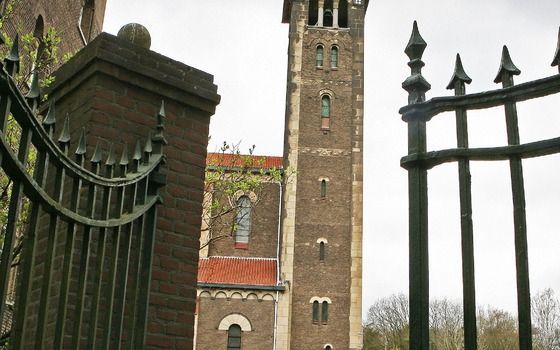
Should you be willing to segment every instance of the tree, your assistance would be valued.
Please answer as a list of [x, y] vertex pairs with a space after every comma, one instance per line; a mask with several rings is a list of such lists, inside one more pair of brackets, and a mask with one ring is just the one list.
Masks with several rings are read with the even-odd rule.
[[534, 347], [535, 350], [560, 350], [560, 301], [556, 298], [553, 290], [549, 288], [537, 293], [537, 294], [532, 297], [532, 320], [534, 329], [533, 333]]
[[504, 350], [518, 350], [518, 341], [517, 322], [516, 318], [506, 311], [491, 307], [486, 308], [488, 309], [479, 309], [478, 316], [478, 350], [493, 350], [497, 349]]
[[367, 327], [369, 332], [365, 333], [378, 339], [367, 339], [376, 345], [372, 344], [370, 349], [397, 350], [403, 349], [408, 349], [408, 334], [409, 324], [408, 320], [409, 310], [409, 301], [407, 296], [401, 293], [392, 295], [378, 300], [369, 308], [367, 316]]
[[464, 343], [463, 320], [463, 310], [460, 303], [445, 299], [437, 299], [430, 302], [430, 342], [433, 349], [444, 350], [459, 350], [463, 349]]
[[[272, 183], [280, 183], [287, 180], [291, 172], [280, 169], [264, 167], [265, 157], [253, 156], [255, 146], [251, 147], [248, 155], [241, 154], [238, 144], [232, 145], [224, 142], [220, 150], [208, 165], [206, 171], [202, 220], [201, 249], [207, 247], [211, 242], [228, 238], [233, 238], [239, 226], [243, 222], [244, 216], [251, 212], [266, 196], [266, 185]], [[247, 201], [239, 201], [242, 196], [246, 196], [251, 199]]]

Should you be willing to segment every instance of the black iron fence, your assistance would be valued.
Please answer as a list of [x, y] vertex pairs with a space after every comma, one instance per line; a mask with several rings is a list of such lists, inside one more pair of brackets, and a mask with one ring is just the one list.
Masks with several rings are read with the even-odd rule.
[[[503, 47], [500, 69], [494, 81], [503, 85], [501, 89], [480, 93], [466, 94], [465, 86], [472, 81], [464, 71], [459, 54], [456, 61], [455, 71], [447, 88], [455, 91], [455, 97], [437, 97], [425, 102], [425, 94], [431, 87], [422, 75], [421, 70], [424, 64], [421, 59], [427, 44], [420, 35], [415, 21], [410, 40], [405, 50], [410, 60], [411, 74], [403, 83], [403, 87], [409, 94], [408, 105], [400, 109], [403, 119], [408, 125], [408, 155], [402, 158], [401, 165], [408, 170], [409, 182], [409, 244], [410, 350], [429, 350], [429, 278], [428, 255], [428, 203], [427, 180], [428, 170], [438, 165], [449, 162], [457, 162], [459, 174], [463, 288], [464, 329], [465, 350], [477, 349], [476, 309], [471, 188], [469, 164], [470, 160], [481, 161], [494, 161], [507, 160], [510, 164], [513, 206], [519, 329], [519, 347], [523, 350], [532, 350], [531, 314], [524, 185], [522, 159], [560, 153], [560, 137], [528, 143], [520, 144], [516, 103], [560, 92], [560, 74], [521, 84], [515, 86], [513, 77], [520, 74], [520, 70], [513, 63], [507, 48]], [[491, 108], [502, 105], [505, 112], [508, 146], [483, 148], [468, 148], [467, 110]], [[439, 114], [455, 110], [456, 120], [457, 148], [426, 152], [426, 123]], [[552, 66], [560, 66], [560, 33], [559, 40]]]
[[[40, 99], [38, 77], [34, 76], [28, 93], [24, 98], [13, 78], [19, 68], [17, 39], [11, 52], [0, 68], [0, 162], [3, 173], [11, 182], [6, 220], [0, 223], [3, 242], [0, 261], [0, 319], [2, 323], [1, 343], [11, 349], [59, 349], [63, 348], [118, 349], [125, 344], [128, 349], [144, 349], [153, 253], [157, 204], [161, 201], [157, 191], [166, 181], [160, 168], [164, 160], [163, 149], [166, 142], [163, 132], [164, 106], [157, 115], [157, 125], [143, 146], [138, 141], [130, 159], [127, 145], [122, 145], [122, 153], [118, 160], [112, 144], [105, 153], [98, 143], [91, 157], [87, 155], [86, 132], [82, 130], [72, 156], [69, 155], [72, 141], [69, 116], [64, 120], [62, 130], [55, 139], [56, 112], [52, 102], [44, 118], [38, 114]], [[5, 136], [11, 127], [18, 135], [16, 145]], [[15, 298], [10, 296], [9, 288], [16, 289]]]

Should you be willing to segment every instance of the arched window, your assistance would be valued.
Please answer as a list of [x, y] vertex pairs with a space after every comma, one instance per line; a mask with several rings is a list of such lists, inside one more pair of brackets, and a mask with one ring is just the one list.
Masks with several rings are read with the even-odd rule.
[[322, 303], [321, 318], [321, 322], [322, 324], [326, 324], [328, 322], [329, 310], [329, 305], [327, 301], [323, 301]]
[[326, 198], [327, 192], [327, 183], [325, 179], [321, 180], [321, 189], [320, 187], [321, 193], [321, 198]]
[[326, 250], [325, 242], [320, 242], [319, 247], [319, 259], [320, 261], [324, 261], [325, 259], [325, 248]]
[[316, 67], [323, 67], [324, 55], [324, 49], [322, 45], [318, 45], [316, 49]]
[[318, 324], [320, 319], [320, 306], [319, 301], [314, 301], [312, 305], [312, 320], [314, 324]]
[[309, 5], [308, 20], [308, 24], [312, 26], [316, 26], [318, 22], [318, 0], [310, 0]]
[[324, 348], [324, 350], [332, 350], [332, 346], [330, 345], [326, 345]]
[[331, 105], [331, 101], [329, 96], [327, 95], [323, 95], [321, 99], [321, 128], [322, 130], [326, 130], [330, 129], [330, 125]]
[[39, 63], [42, 59], [45, 52], [45, 44], [43, 39], [44, 33], [44, 23], [43, 18], [40, 14], [36, 21], [33, 33], [33, 37], [38, 41], [38, 45], [37, 49], [35, 53], [35, 60], [32, 64], [32, 71], [40, 65]]
[[248, 246], [251, 226], [251, 201], [248, 196], [242, 195], [237, 201], [237, 216], [236, 221], [235, 244], [237, 248], [245, 248]]
[[338, 58], [339, 54], [338, 51], [338, 47], [334, 46], [331, 47], [330, 58], [331, 64], [331, 68], [338, 68]]
[[326, 0], [324, 4], [323, 21], [323, 26], [326, 27], [332, 27], [333, 25], [333, 0]]
[[94, 19], [95, 5], [94, 0], [85, 0], [84, 4], [82, 8], [79, 27], [85, 44], [87, 44], [91, 39], [92, 34], [93, 30]]
[[238, 324], [233, 324], [229, 327], [228, 331], [227, 350], [240, 350], [241, 348], [241, 328]]
[[339, 4], [338, 23], [340, 28], [348, 28], [348, 5], [347, 1], [342, 0], [338, 2], [340, 3]]

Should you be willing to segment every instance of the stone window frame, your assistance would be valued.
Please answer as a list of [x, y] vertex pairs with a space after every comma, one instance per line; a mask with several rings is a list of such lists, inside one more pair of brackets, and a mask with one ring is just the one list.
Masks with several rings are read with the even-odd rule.
[[[320, 42], [315, 45], [315, 68], [318, 69], [323, 69], [324, 67], [324, 63], [325, 45], [322, 43]], [[319, 61], [319, 51], [321, 49], [321, 58]]]
[[327, 177], [320, 177], [318, 179], [320, 190], [320, 198], [321, 200], [325, 200], [328, 196], [328, 185], [330, 181], [331, 180]]
[[[95, 11], [96, 7], [95, 0], [84, 0], [80, 11], [80, 15], [78, 21], [78, 29], [84, 45], [87, 45], [90, 40], [92, 35], [95, 18]], [[85, 22], [88, 21], [89, 23]]]
[[326, 238], [320, 237], [322, 238], [318, 238], [316, 242], [319, 244], [319, 260], [322, 264], [323, 263], [325, 262], [326, 252], [326, 247], [328, 243], [328, 241]]
[[231, 313], [222, 318], [217, 328], [222, 331], [228, 331], [230, 326], [236, 324], [240, 326], [242, 332], [249, 332], [253, 331], [252, 325], [249, 319], [245, 315], [238, 313]]
[[[234, 248], [239, 249], [248, 249], [249, 243], [251, 237], [252, 225], [252, 214], [254, 206], [258, 200], [258, 196], [252, 191], [247, 191], [239, 190], [234, 193], [233, 199], [237, 202], [243, 197], [249, 198], [251, 205], [249, 208], [249, 226], [247, 236], [247, 242], [239, 242], [236, 237], [237, 229], [234, 233]], [[236, 220], [238, 220], [237, 215], [236, 213]]]
[[[327, 89], [322, 89], [319, 93], [319, 101], [320, 113], [319, 113], [321, 121], [320, 126], [321, 131], [326, 134], [331, 131], [332, 127], [333, 110], [333, 106], [335, 98], [334, 94], [331, 90]], [[328, 106], [328, 113], [325, 113], [323, 103], [323, 99], [327, 96], [329, 105]]]
[[[310, 299], [310, 303], [312, 306], [312, 323], [317, 325], [321, 324], [326, 325], [328, 322], [330, 305], [332, 304], [332, 300], [327, 297], [321, 297], [315, 296]], [[326, 307], [326, 311], [327, 317], [324, 316], [325, 312], [325, 305]], [[318, 311], [317, 308], [315, 308], [318, 307]]]
[[[329, 59], [330, 65], [330, 69], [333, 70], [337, 70], [339, 69], [340, 57], [340, 47], [337, 45], [339, 44], [332, 44], [330, 47], [330, 56], [329, 54], [330, 61]], [[333, 52], [336, 52], [336, 65], [333, 65]]]

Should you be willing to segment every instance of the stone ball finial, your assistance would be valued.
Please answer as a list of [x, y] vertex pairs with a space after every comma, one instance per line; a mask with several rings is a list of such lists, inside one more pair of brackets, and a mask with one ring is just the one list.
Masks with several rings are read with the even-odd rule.
[[117, 35], [118, 37], [129, 41], [135, 45], [148, 49], [150, 49], [151, 43], [151, 37], [149, 32], [143, 25], [136, 23], [130, 23], [125, 25], [119, 30]]

